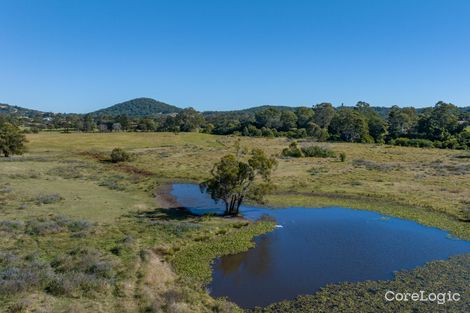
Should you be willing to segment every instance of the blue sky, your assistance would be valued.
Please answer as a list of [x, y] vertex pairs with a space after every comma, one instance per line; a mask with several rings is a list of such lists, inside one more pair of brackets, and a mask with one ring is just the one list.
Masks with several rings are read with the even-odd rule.
[[364, 0], [344, 1], [258, 0], [194, 1], [170, 0], [166, 1], [0, 0], [0, 102], [56, 112], [87, 112], [136, 97], [150, 97], [182, 107], [191, 106], [199, 110], [227, 110], [267, 104], [288, 105], [311, 105], [324, 101], [351, 106], [361, 99], [374, 105], [429, 106], [442, 99], [461, 106], [470, 105], [470, 0]]

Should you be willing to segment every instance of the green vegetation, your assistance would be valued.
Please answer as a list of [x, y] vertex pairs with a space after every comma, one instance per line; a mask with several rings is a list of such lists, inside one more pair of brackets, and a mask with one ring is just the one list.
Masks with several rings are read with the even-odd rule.
[[330, 158], [336, 158], [336, 153], [330, 149], [325, 147], [317, 146], [319, 145], [303, 146], [302, 147], [294, 140], [289, 146], [289, 147], [282, 150], [282, 155], [286, 157], [296, 157], [294, 158], [303, 157], [309, 157]]
[[121, 116], [125, 115], [131, 117], [139, 117], [156, 116], [160, 114], [177, 113], [182, 110], [181, 109], [163, 102], [157, 101], [153, 99], [149, 98], [138, 98], [131, 100], [120, 103], [104, 109], [93, 112], [92, 114], [98, 116], [98, 115], [115, 116]]
[[393, 107], [389, 108], [373, 107], [361, 100], [353, 107], [342, 106], [335, 108], [329, 103], [321, 103], [311, 107], [299, 107], [295, 108], [266, 106], [237, 111], [219, 112], [198, 112], [191, 108], [182, 109], [148, 98], [139, 98], [115, 105], [109, 108], [83, 115], [75, 114], [57, 114], [37, 112], [28, 112], [25, 117], [19, 113], [26, 111], [3, 110], [11, 122], [23, 127], [25, 132], [37, 132], [41, 130], [59, 130], [65, 132], [75, 131], [88, 132], [118, 132], [125, 131], [148, 132], [200, 132], [221, 135], [231, 134], [254, 137], [270, 137], [307, 138], [317, 141], [336, 141], [366, 143], [386, 143], [404, 146], [433, 147], [445, 149], [470, 149], [470, 112], [468, 108], [459, 108], [452, 104], [440, 101], [433, 107], [421, 109]]
[[332, 158], [336, 157], [336, 153], [333, 151], [325, 147], [315, 146], [307, 146], [302, 148], [302, 152], [305, 157], [315, 157], [328, 158]]
[[26, 140], [25, 136], [19, 132], [18, 128], [10, 123], [6, 122], [0, 122], [0, 151], [5, 157], [9, 157], [11, 155], [18, 154], [22, 154], [24, 151], [24, 144]]
[[[225, 300], [211, 298], [204, 289], [209, 277], [210, 263], [215, 256], [246, 250], [253, 245], [250, 238], [273, 228], [271, 223], [249, 223], [238, 218], [196, 217], [176, 208], [168, 197], [167, 182], [200, 182], [210, 178], [209, 169], [224, 155], [233, 153], [233, 146], [238, 142], [249, 151], [262, 147], [267, 155], [280, 155], [289, 142], [286, 138], [259, 138], [211, 135], [193, 132], [189, 133], [150, 132], [79, 133], [41, 133], [27, 135], [27, 152], [21, 157], [0, 158], [0, 247], [0, 311], [11, 312], [43, 311], [62, 312], [238, 312], [238, 308]], [[331, 151], [348, 153], [341, 163], [335, 158], [279, 158], [277, 167], [270, 178], [277, 190], [266, 194], [265, 200], [269, 206], [342, 206], [376, 211], [447, 230], [459, 238], [470, 239], [467, 204], [470, 197], [470, 154], [466, 151], [433, 149], [375, 144], [358, 144], [337, 142], [326, 145]], [[468, 256], [460, 256], [446, 261], [435, 262], [408, 272], [400, 272], [395, 280], [332, 285], [315, 294], [265, 308], [266, 312], [296, 312], [303, 309], [348, 311], [355, 304], [362, 312], [379, 308], [384, 311], [413, 310], [406, 302], [381, 308], [384, 288], [407, 289], [445, 287], [468, 294]], [[132, 163], [105, 163], [116, 146], [133, 155]], [[312, 141], [299, 139], [299, 146], [310, 146]], [[445, 310], [458, 312], [462, 308], [445, 305]], [[417, 311], [429, 312], [432, 307], [424, 306]], [[327, 116], [317, 123], [327, 122]]]
[[[393, 313], [398, 312], [418, 312], [422, 313], [435, 312], [448, 312], [459, 313], [468, 311], [468, 301], [464, 299], [470, 294], [470, 288], [468, 281], [468, 265], [470, 261], [470, 254], [450, 258], [448, 261], [434, 261], [413, 270], [399, 272], [393, 280], [387, 281], [368, 281], [357, 283], [346, 283], [326, 286], [313, 295], [300, 296], [292, 301], [285, 301], [273, 304], [266, 307], [249, 310], [250, 313], [315, 312], [385, 312]], [[388, 302], [384, 301], [384, 295], [389, 290], [397, 292], [416, 292], [422, 290], [426, 292], [444, 293], [450, 290], [461, 295], [461, 301], [442, 304], [431, 302], [398, 301]]]
[[231, 228], [226, 228], [218, 229], [212, 234], [200, 237], [196, 237], [194, 242], [189, 244], [178, 251], [171, 257], [171, 261], [176, 271], [186, 278], [194, 281], [203, 285], [210, 282], [212, 273], [211, 272], [210, 264], [216, 257], [245, 251], [254, 246], [254, 243], [250, 240], [255, 236], [271, 231], [274, 226], [272, 222], [261, 221], [256, 223], [251, 224], [244, 222], [233, 224]]
[[130, 156], [127, 152], [120, 148], [114, 148], [111, 153], [110, 156], [111, 161], [114, 163], [125, 162], [130, 160]]
[[[256, 201], [261, 201], [265, 194], [270, 188], [270, 177], [272, 172], [277, 165], [277, 161], [273, 158], [268, 158], [262, 149], [253, 149], [247, 161], [242, 160], [238, 145], [237, 154], [228, 154], [215, 164], [211, 172], [212, 177], [201, 184], [201, 187], [206, 190], [214, 200], [222, 200], [225, 205], [225, 215], [238, 215], [240, 206], [246, 197]], [[255, 184], [255, 180], [258, 176], [262, 179], [262, 183]]]

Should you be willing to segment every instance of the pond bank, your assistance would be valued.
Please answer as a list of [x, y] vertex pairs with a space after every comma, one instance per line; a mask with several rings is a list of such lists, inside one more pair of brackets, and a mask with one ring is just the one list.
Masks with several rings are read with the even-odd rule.
[[[359, 298], [366, 293], [366, 303], [355, 303], [366, 307], [370, 305], [376, 307], [383, 302], [380, 292], [388, 286], [396, 286], [402, 288], [410, 288], [418, 286], [422, 288], [436, 285], [440, 283], [468, 294], [468, 286], [464, 285], [461, 279], [452, 279], [456, 271], [462, 277], [469, 273], [470, 253], [443, 261], [434, 261], [409, 271], [398, 272], [393, 280], [381, 281], [370, 281], [359, 283], [346, 283], [336, 284], [323, 288], [311, 295], [303, 296], [297, 299], [273, 304], [264, 308], [256, 309], [256, 312], [295, 312], [296, 307], [302, 307], [309, 311], [317, 307], [327, 308], [329, 304], [321, 300], [331, 296], [330, 292], [337, 292], [332, 303], [337, 306], [344, 302], [351, 301], [351, 297]], [[207, 283], [211, 278], [207, 275], [211, 262], [218, 257], [228, 253], [222, 249], [215, 253], [205, 254], [205, 250], [215, 243], [206, 241], [198, 243], [191, 249], [177, 254], [173, 260], [173, 264], [179, 263], [180, 267], [176, 272], [182, 272], [184, 276], [190, 276], [203, 283]], [[379, 207], [379, 210], [370, 209], [374, 204], [366, 202], [363, 207], [358, 209], [377, 211], [394, 216], [398, 214], [403, 218], [421, 221], [424, 213], [417, 210], [407, 210], [403, 207], [390, 205]], [[165, 200], [175, 206], [182, 207], [172, 195]], [[161, 193], [170, 191], [172, 186], [168, 184], [161, 189]], [[180, 258], [187, 261], [194, 259], [193, 264], [176, 261]], [[284, 194], [282, 201], [293, 198]], [[200, 253], [199, 249], [203, 250], [204, 257], [198, 259]], [[354, 201], [353, 208], [362, 202]], [[425, 277], [425, 281], [421, 281], [418, 277]], [[252, 233], [248, 241], [256, 235]], [[233, 250], [230, 255], [240, 251]], [[185, 267], [192, 269], [185, 272]], [[195, 273], [206, 273], [199, 276]], [[194, 270], [196, 263], [199, 268]], [[459, 307], [460, 303], [452, 306]], [[245, 245], [241, 251], [247, 249]], [[425, 306], [428, 310], [429, 313], [429, 306]], [[423, 224], [428, 225], [425, 220]], [[432, 281], [431, 277], [436, 277]], [[420, 307], [417, 312], [421, 312]], [[416, 214], [417, 211], [422, 214]], [[257, 234], [264, 233], [269, 230]]]

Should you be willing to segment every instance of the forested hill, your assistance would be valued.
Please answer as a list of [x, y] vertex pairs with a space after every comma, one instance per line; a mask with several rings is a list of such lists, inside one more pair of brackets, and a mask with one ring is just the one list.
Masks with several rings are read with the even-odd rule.
[[[290, 111], [294, 112], [303, 106], [291, 106], [269, 105], [264, 105], [262, 106], [258, 106], [245, 109], [238, 110], [224, 111], [205, 111], [201, 113], [206, 116], [228, 115], [231, 116], [254, 116], [258, 112], [263, 111], [267, 109], [275, 109], [281, 111]], [[379, 114], [381, 117], [386, 118], [389, 114], [391, 110], [391, 107], [371, 106], [370, 108], [375, 112]], [[470, 112], [470, 106], [465, 107], [459, 107], [458, 109], [463, 113]], [[422, 108], [417, 108], [416, 111], [421, 114], [423, 111], [431, 109], [433, 107], [426, 107]], [[355, 108], [352, 106], [341, 106], [344, 108]]]
[[[125, 115], [129, 117], [153, 117], [162, 114], [180, 113], [183, 109], [151, 98], [146, 98], [142, 97], [116, 104], [106, 108], [88, 113], [95, 116], [112, 116]], [[217, 111], [208, 111], [200, 112], [205, 116], [217, 116], [221, 115], [230, 116], [253, 116], [257, 113], [269, 109], [274, 109], [280, 111], [289, 111], [296, 112], [301, 106], [264, 105], [263, 105], [239, 110]], [[54, 115], [54, 113], [35, 110], [7, 104], [0, 103], [0, 115], [7, 115], [19, 117], [27, 117], [31, 118], [38, 115], [47, 116]], [[370, 108], [384, 118], [390, 114], [391, 107], [370, 106]], [[470, 106], [465, 107], [458, 107], [459, 111], [463, 113], [470, 112]], [[432, 107], [418, 108], [415, 110], [420, 113]], [[353, 108], [346, 105], [344, 108]], [[74, 113], [69, 113], [74, 115]]]
[[236, 110], [220, 111], [207, 111], [201, 112], [205, 115], [229, 114], [254, 114], [261, 111], [268, 109], [274, 109], [282, 111], [286, 110], [287, 111], [296, 111], [299, 107], [290, 106], [270, 105], [264, 105], [260, 106], [252, 107], [245, 109]]
[[37, 111], [38, 110], [29, 109], [17, 106], [14, 106], [6, 104], [0, 103], [0, 115], [20, 116], [27, 117], [31, 117], [35, 116], [39, 114], [45, 114], [45, 112]]
[[161, 114], [165, 114], [176, 113], [180, 112], [182, 109], [172, 105], [149, 98], [137, 98], [135, 99], [116, 104], [110, 107], [96, 111], [91, 113], [93, 115], [106, 115], [111, 116], [126, 115], [130, 117], [137, 117], [156, 116]]

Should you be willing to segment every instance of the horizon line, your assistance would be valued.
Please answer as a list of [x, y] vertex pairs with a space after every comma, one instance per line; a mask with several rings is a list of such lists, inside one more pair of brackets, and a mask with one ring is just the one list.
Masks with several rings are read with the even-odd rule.
[[199, 112], [221, 112], [240, 111], [264, 106], [281, 107], [289, 107], [293, 108], [304, 107], [310, 108], [321, 103], [331, 103], [335, 109], [343, 106], [348, 107], [354, 107], [357, 103], [362, 101], [368, 103], [371, 107], [388, 108], [395, 106], [402, 108], [412, 107], [417, 109], [421, 109], [433, 107], [440, 101], [447, 103], [450, 103], [460, 108], [470, 107], [470, 105], [461, 105], [443, 100], [438, 100], [434, 103], [430, 105], [417, 106], [411, 105], [405, 105], [405, 106], [397, 104], [391, 105], [375, 105], [363, 100], [359, 100], [352, 104], [345, 104], [343, 101], [340, 105], [327, 101], [323, 101], [313, 104], [308, 105], [302, 104], [297, 105], [287, 104], [262, 104], [245, 106], [232, 109], [220, 110], [202, 110], [198, 109], [194, 106], [183, 106], [172, 104], [166, 101], [156, 99], [152, 97], [147, 97], [143, 96], [143, 97], [128, 98], [127, 100], [120, 101], [101, 108], [94, 109], [93, 111], [78, 113], [80, 112], [66, 112], [50, 111], [46, 109], [38, 108], [34, 108], [24, 105], [12, 104], [4, 101], [0, 101], [0, 104], [7, 105], [13, 107], [19, 107], [19, 108], [37, 111], [44, 113], [63, 114], [87, 114], [106, 109], [119, 104], [138, 99], [150, 99], [169, 105], [182, 109], [193, 108]]

